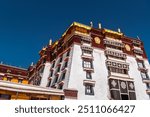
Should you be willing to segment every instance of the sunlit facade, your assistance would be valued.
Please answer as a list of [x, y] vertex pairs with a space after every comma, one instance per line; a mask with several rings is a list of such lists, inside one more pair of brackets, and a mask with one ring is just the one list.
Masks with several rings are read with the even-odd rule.
[[[26, 79], [22, 80], [22, 84], [29, 88], [36, 87], [33, 96], [26, 91], [24, 94], [28, 95], [28, 99], [46, 99], [64, 99], [95, 100], [150, 100], [150, 68], [149, 64], [148, 59], [145, 52], [143, 42], [138, 38], [133, 38], [125, 36], [120, 30], [116, 31], [109, 30], [101, 27], [101, 25], [97, 28], [96, 28], [75, 22], [71, 24], [71, 25], [62, 36], [60, 39], [52, 43], [52, 40], [39, 52], [40, 58], [36, 64], [31, 64], [31, 65], [26, 72], [29, 75], [25, 75]], [[3, 77], [3, 82], [8, 78]], [[19, 81], [19, 77], [17, 77], [19, 84], [15, 84], [20, 85]], [[43, 96], [40, 90], [44, 92]], [[29, 80], [26, 82], [23, 80]], [[38, 94], [35, 94], [37, 90]]]
[[29, 83], [34, 85], [38, 85], [44, 87], [49, 87], [62, 90], [65, 89], [69, 89], [77, 91], [77, 99], [104, 99], [108, 100], [112, 99], [121, 100], [136, 100], [149, 99], [150, 92], [149, 88], [150, 83], [149, 76], [150, 75], [149, 68], [150, 70], [149, 64], [144, 48], [143, 42], [138, 39], [125, 36], [120, 30], [114, 31], [102, 28], [99, 23], [99, 28], [95, 28], [91, 26], [84, 25], [76, 22], [74, 22], [67, 30], [62, 36], [59, 40], [53, 43], [50, 40], [50, 43], [40, 51], [40, 58], [36, 65], [31, 66], [29, 70], [30, 78]]

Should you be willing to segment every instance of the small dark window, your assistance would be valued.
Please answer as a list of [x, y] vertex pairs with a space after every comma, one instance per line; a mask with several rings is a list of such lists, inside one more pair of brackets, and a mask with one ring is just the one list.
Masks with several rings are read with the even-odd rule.
[[143, 61], [138, 62], [140, 61], [137, 62], [139, 68], [145, 68]]
[[63, 61], [61, 60], [64, 58], [60, 57], [59, 62], [59, 63]]
[[68, 61], [66, 61], [64, 67], [66, 68], [68, 64]]
[[147, 73], [145, 72], [141, 72], [141, 77], [144, 79], [148, 79], [149, 78]]
[[129, 100], [129, 99], [128, 95], [124, 94], [121, 94], [121, 99], [124, 100]]
[[58, 66], [57, 71], [58, 72], [60, 72], [60, 66]]
[[67, 57], [70, 56], [70, 51], [68, 51], [66, 55]]
[[46, 58], [44, 58], [43, 61], [43, 63], [46, 63]]
[[51, 78], [53, 75], [53, 70], [51, 70], [50, 75]]
[[55, 64], [55, 60], [52, 64], [52, 67], [50, 68], [54, 68]]
[[58, 89], [63, 89], [63, 85], [59, 85]]
[[150, 84], [148, 83], [146, 83], [147, 90], [148, 89], [150, 89]]
[[18, 83], [22, 83], [22, 79], [18, 79]]
[[92, 85], [86, 84], [85, 87], [85, 95], [94, 95], [94, 90]]
[[58, 79], [58, 76], [56, 76], [54, 80], [52, 85], [55, 85], [53, 84], [57, 83]]
[[91, 72], [86, 72], [86, 78], [88, 79], [92, 79], [92, 77]]
[[33, 81], [33, 85], [35, 85], [39, 86], [41, 82], [41, 78], [37, 78]]
[[11, 81], [12, 78], [8, 77], [7, 80], [7, 81]]
[[50, 87], [51, 83], [51, 80], [49, 80], [47, 86], [48, 87]]
[[62, 75], [62, 79], [60, 80], [64, 80], [65, 78], [66, 73], [65, 71]]

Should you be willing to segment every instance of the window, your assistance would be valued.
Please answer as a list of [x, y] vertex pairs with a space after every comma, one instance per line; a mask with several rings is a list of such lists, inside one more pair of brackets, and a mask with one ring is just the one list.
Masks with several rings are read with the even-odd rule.
[[33, 85], [35, 85], [39, 86], [41, 82], [41, 78], [39, 77], [35, 79], [34, 78]]
[[113, 67], [108, 67], [109, 72], [113, 72], [123, 74], [128, 74], [128, 70], [126, 69], [121, 69]]
[[68, 65], [68, 61], [65, 61], [63, 64], [62, 69], [60, 70], [64, 70]]
[[88, 56], [92, 56], [92, 51], [88, 50], [82, 50], [82, 55]]
[[57, 71], [58, 72], [60, 72], [60, 66], [58, 66]]
[[66, 61], [65, 64], [65, 69], [68, 65], [68, 61]]
[[57, 75], [53, 81], [53, 85], [52, 83], [53, 86], [56, 82], [57, 84], [58, 77]]
[[42, 77], [43, 76], [44, 68], [43, 66], [39, 71], [39, 75]]
[[84, 43], [87, 44], [91, 44], [91, 40], [87, 39], [83, 39], [81, 40], [82, 44]]
[[146, 72], [141, 72], [141, 77], [144, 79], [148, 79], [149, 78]]
[[67, 55], [67, 57], [70, 56], [70, 51], [67, 51], [66, 57]]
[[51, 70], [50, 75], [51, 78], [53, 75], [53, 70]]
[[59, 85], [58, 89], [63, 89], [63, 85]]
[[85, 87], [85, 95], [94, 95], [94, 90], [92, 85], [88, 84], [86, 84]]
[[60, 77], [58, 82], [60, 82], [64, 80], [65, 78], [66, 72], [63, 72]]
[[51, 83], [51, 80], [49, 80], [47, 86], [48, 87], [50, 87]]
[[65, 78], [66, 73], [65, 71], [62, 75], [61, 80], [64, 80]]
[[105, 50], [105, 53], [108, 60], [108, 57], [116, 58], [121, 60], [125, 60], [126, 58], [126, 54], [118, 52], [112, 51], [114, 50], [108, 49], [110, 50]]
[[123, 50], [121, 49], [123, 48], [115, 46], [111, 45], [106, 45], [106, 47], [119, 50]]
[[129, 100], [129, 98], [127, 94], [121, 94], [121, 99], [124, 100]]
[[43, 63], [47, 62], [46, 61], [46, 58], [44, 58], [42, 62]]
[[11, 81], [12, 78], [8, 77], [7, 80], [7, 81]]
[[137, 62], [139, 68], [145, 68], [143, 61], [139, 62]]
[[22, 83], [22, 79], [18, 79], [18, 83]]
[[150, 84], [148, 83], [146, 83], [147, 90], [148, 89], [150, 89]]
[[83, 60], [83, 67], [86, 68], [93, 68], [93, 66], [92, 61]]
[[86, 72], [86, 78], [88, 79], [92, 79], [92, 77], [91, 72]]
[[52, 64], [52, 67], [50, 68], [54, 68], [55, 64], [55, 60]]
[[64, 65], [64, 68], [66, 68], [68, 64], [68, 61], [66, 61]]
[[61, 60], [64, 58], [60, 57], [59, 62], [59, 63], [63, 61]]

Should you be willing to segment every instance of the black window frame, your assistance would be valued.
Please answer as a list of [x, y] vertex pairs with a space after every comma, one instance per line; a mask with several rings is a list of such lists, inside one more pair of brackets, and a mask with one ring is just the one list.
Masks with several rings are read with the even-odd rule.
[[70, 50], [68, 50], [66, 56], [67, 57], [71, 56], [70, 55]]
[[83, 64], [83, 68], [88, 68], [93, 69], [93, 62], [94, 61], [90, 60], [83, 59], [83, 63], [81, 64]]
[[[144, 61], [137, 61], [138, 68], [145, 68]], [[142, 67], [141, 67], [139, 63], [141, 63]]]
[[94, 86], [90, 84], [85, 84], [85, 95], [94, 95]]
[[[149, 77], [147, 73], [148, 72], [142, 72], [141, 70], [141, 75], [142, 79], [149, 79]], [[143, 77], [142, 73], [145, 74], [146, 78]]]
[[50, 87], [51, 85], [51, 79], [50, 79], [47, 84], [47, 87]]
[[88, 71], [86, 73], [86, 79], [92, 79], [92, 73]]

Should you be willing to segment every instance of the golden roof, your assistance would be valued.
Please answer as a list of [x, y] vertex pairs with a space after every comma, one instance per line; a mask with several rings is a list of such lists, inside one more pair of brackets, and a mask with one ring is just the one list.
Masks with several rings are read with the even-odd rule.
[[107, 33], [116, 35], [121, 36], [124, 34], [119, 32], [118, 32], [107, 29], [103, 29], [103, 33]]

